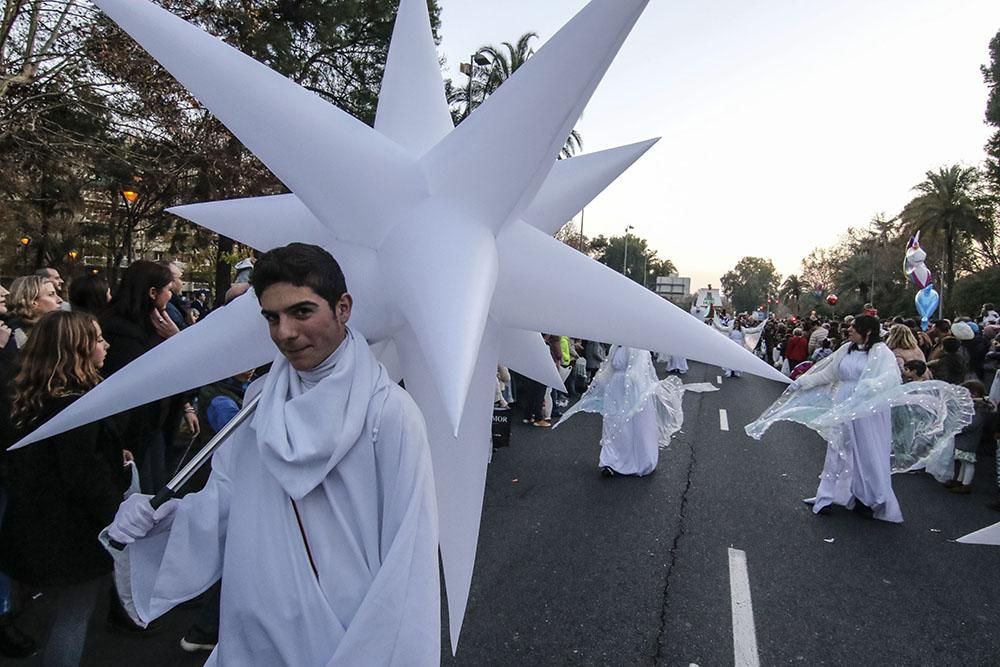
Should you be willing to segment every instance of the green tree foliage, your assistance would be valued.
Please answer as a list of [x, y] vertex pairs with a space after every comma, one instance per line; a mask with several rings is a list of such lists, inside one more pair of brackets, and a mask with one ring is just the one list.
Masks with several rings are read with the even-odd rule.
[[671, 260], [657, 257], [657, 251], [649, 248], [647, 240], [630, 234], [627, 238], [627, 253], [626, 251], [626, 236], [614, 236], [609, 238], [601, 235], [590, 241], [589, 248], [590, 254], [593, 258], [620, 273], [624, 272], [631, 279], [650, 288], [655, 290], [655, 277], [676, 274], [676, 267]]
[[957, 262], [962, 252], [961, 245], [990, 244], [995, 235], [989, 209], [990, 201], [983, 187], [982, 173], [974, 168], [954, 165], [927, 172], [925, 180], [913, 187], [919, 194], [904, 207], [901, 217], [909, 233], [921, 232], [921, 240], [930, 239], [943, 241], [944, 260], [943, 281], [939, 289], [945, 294], [953, 288], [956, 274], [972, 267], [964, 267]]
[[952, 317], [964, 315], [974, 317], [979, 315], [982, 304], [987, 303], [997, 303], [1000, 299], [1000, 268], [989, 268], [958, 279], [947, 307], [946, 315]]
[[995, 129], [985, 148], [988, 157], [986, 169], [986, 173], [996, 192], [1000, 193], [1000, 29], [989, 43], [990, 64], [982, 66], [982, 72], [989, 91], [985, 115], [985, 122]]
[[779, 292], [780, 277], [771, 260], [758, 257], [744, 257], [739, 260], [734, 268], [721, 277], [721, 287], [723, 292], [731, 302], [734, 310], [738, 312], [753, 311]]
[[789, 305], [793, 308], [793, 312], [798, 315], [800, 311], [800, 304], [803, 294], [808, 290], [808, 286], [795, 274], [791, 274], [784, 280], [779, 289], [778, 295]]
[[[5, 4], [0, 43], [0, 244], [27, 232], [34, 238], [35, 264], [58, 261], [63, 236], [76, 237], [91, 244], [80, 251], [108, 255], [111, 265], [156, 235], [167, 239], [173, 249], [215, 247], [215, 236], [162, 213], [164, 207], [179, 203], [281, 192], [285, 188], [230, 133], [110, 20], [80, 0], [11, 0]], [[373, 123], [382, 73], [398, 0], [256, 0], [162, 0], [168, 9], [204, 28], [369, 124]], [[135, 206], [126, 206], [120, 195], [123, 184], [141, 194]], [[428, 0], [435, 32], [440, 24], [437, 0]], [[229, 267], [220, 262], [219, 291], [229, 283]], [[219, 238], [216, 254], [228, 256], [233, 242]]]

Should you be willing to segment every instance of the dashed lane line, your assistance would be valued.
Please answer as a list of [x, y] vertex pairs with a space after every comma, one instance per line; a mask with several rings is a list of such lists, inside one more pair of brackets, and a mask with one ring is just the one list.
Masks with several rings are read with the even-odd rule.
[[734, 647], [734, 667], [760, 667], [747, 566], [746, 555], [744, 551], [728, 548], [730, 577]]

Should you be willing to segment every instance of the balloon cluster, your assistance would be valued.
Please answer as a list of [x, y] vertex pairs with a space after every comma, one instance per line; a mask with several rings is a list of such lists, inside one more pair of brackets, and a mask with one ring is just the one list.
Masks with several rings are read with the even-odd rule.
[[921, 328], [926, 332], [931, 317], [939, 305], [940, 299], [938, 292], [934, 289], [932, 273], [925, 264], [926, 252], [920, 247], [919, 230], [915, 236], [911, 237], [907, 245], [903, 266], [904, 273], [908, 279], [912, 281], [918, 289], [915, 299], [916, 309], [921, 318]]

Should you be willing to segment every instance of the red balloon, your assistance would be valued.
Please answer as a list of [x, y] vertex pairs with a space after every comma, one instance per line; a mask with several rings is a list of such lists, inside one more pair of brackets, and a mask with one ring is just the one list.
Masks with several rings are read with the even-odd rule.
[[831, 294], [826, 297], [826, 302], [831, 306], [832, 306], [836, 305], [838, 301], [838, 297], [834, 294]]

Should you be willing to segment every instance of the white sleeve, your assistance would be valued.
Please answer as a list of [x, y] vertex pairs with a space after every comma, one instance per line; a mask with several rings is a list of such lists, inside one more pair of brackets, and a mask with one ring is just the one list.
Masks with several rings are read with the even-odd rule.
[[840, 362], [846, 353], [848, 345], [843, 345], [836, 352], [820, 362], [807, 372], [799, 377], [798, 381], [802, 388], [806, 389], [834, 382], [837, 378]]
[[[181, 498], [168, 526], [158, 527], [145, 537], [134, 542], [121, 551], [109, 549], [115, 560], [116, 584], [126, 609], [135, 613], [142, 624], [147, 624], [181, 603], [199, 595], [217, 581], [221, 575], [231, 494], [231, 480], [229, 472], [235, 450], [254, 435], [245, 425], [213, 454], [212, 472], [204, 489]], [[106, 540], [107, 527], [101, 534], [102, 541]]]

